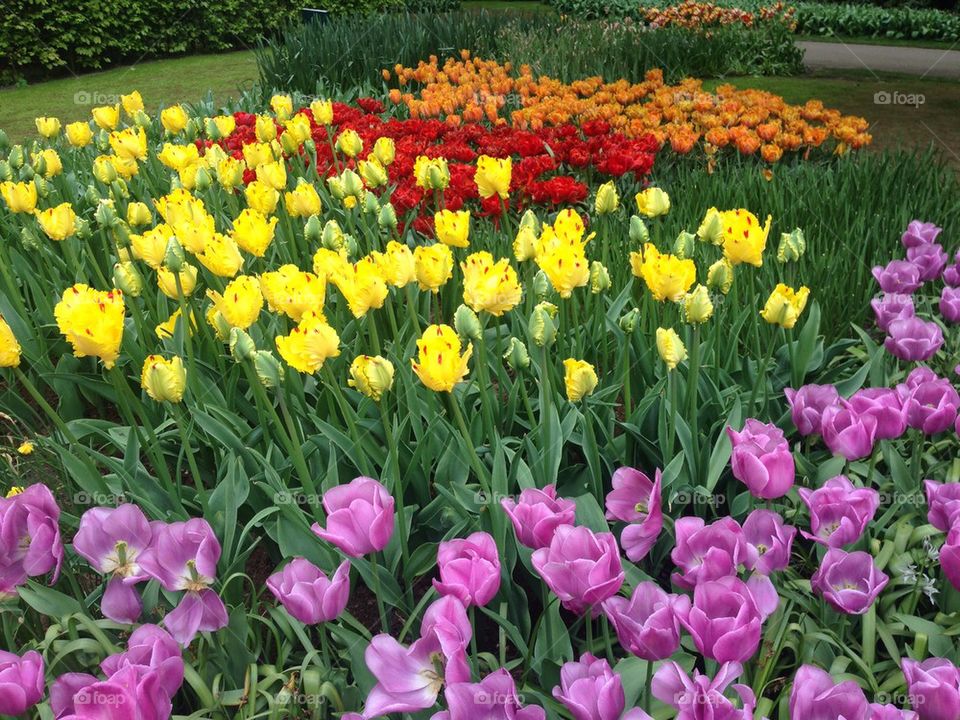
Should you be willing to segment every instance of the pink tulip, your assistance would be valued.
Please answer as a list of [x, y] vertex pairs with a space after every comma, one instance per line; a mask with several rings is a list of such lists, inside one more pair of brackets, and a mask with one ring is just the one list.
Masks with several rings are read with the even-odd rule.
[[14, 716], [23, 714], [42, 700], [45, 685], [44, 674], [44, 662], [42, 656], [34, 651], [30, 651], [21, 656], [0, 649], [0, 715]]
[[281, 570], [271, 575], [266, 582], [267, 587], [292, 617], [307, 625], [313, 625], [334, 620], [343, 612], [349, 599], [350, 589], [350, 564], [346, 561], [340, 564], [332, 577], [328, 578], [320, 568], [304, 558], [295, 558]]
[[159, 685], [169, 697], [173, 697], [182, 685], [184, 674], [184, 663], [180, 646], [173, 637], [159, 626], [151, 624], [146, 624], [137, 628], [129, 637], [125, 651], [109, 656], [103, 660], [100, 666], [107, 677], [111, 678], [127, 668], [133, 668], [142, 676], [151, 673], [156, 673]]
[[904, 658], [901, 663], [907, 686], [909, 695], [920, 720], [955, 720], [960, 717], [960, 670], [953, 663], [943, 658], [932, 658], [922, 662]]
[[754, 496], [763, 499], [776, 499], [786, 494], [793, 485], [795, 477], [794, 459], [782, 430], [771, 424], [766, 424], [754, 419], [748, 419], [743, 430], [738, 432], [729, 427], [725, 428], [732, 445], [731, 464], [734, 477], [743, 482]]
[[0, 497], [0, 598], [15, 593], [17, 587], [25, 582], [28, 577], [37, 577], [53, 571], [51, 582], [56, 582], [63, 560], [64, 552], [59, 530], [60, 511], [50, 490], [44, 484], [35, 484], [27, 487], [23, 492], [7, 498]]
[[960, 396], [949, 380], [926, 372], [914, 370], [908, 377], [906, 382], [897, 386], [897, 392], [902, 402], [908, 426], [920, 430], [928, 435], [939, 433], [951, 427], [956, 421], [960, 404]]
[[920, 269], [917, 265], [907, 260], [893, 260], [885, 266], [877, 266], [872, 269], [872, 274], [884, 293], [912, 294], [921, 286]]
[[804, 436], [821, 433], [822, 415], [825, 409], [839, 403], [839, 395], [834, 385], [824, 385], [808, 384], [796, 390], [788, 388], [784, 391], [791, 409], [791, 418], [799, 433]]
[[811, 532], [800, 531], [803, 535], [809, 539], [830, 547], [840, 547], [857, 542], [874, 516], [879, 506], [879, 494], [873, 488], [856, 488], [845, 476], [841, 475], [828, 480], [821, 488], [814, 490], [801, 488], [797, 491], [810, 512]]
[[940, 565], [943, 570], [945, 576], [956, 589], [960, 590], [960, 525], [956, 525], [949, 532], [943, 546], [941, 546], [939, 557]]
[[328, 515], [326, 529], [316, 523], [311, 527], [315, 534], [337, 547], [349, 556], [358, 557], [383, 550], [391, 539], [395, 526], [393, 498], [382, 484], [372, 478], [360, 476], [346, 485], [335, 487], [324, 493], [322, 504]]
[[621, 645], [631, 653], [643, 659], [653, 661], [669, 658], [680, 646], [680, 625], [678, 614], [687, 610], [690, 604], [688, 596], [668, 594], [654, 582], [646, 581], [637, 584], [630, 599], [619, 596], [610, 597], [603, 605], [604, 612], [614, 627]]
[[528, 488], [520, 492], [519, 503], [510, 498], [502, 499], [501, 505], [510, 518], [519, 543], [531, 549], [538, 549], [548, 546], [558, 525], [573, 525], [575, 521], [575, 501], [557, 497], [555, 485], [548, 485], [542, 489]]
[[868, 704], [862, 689], [855, 681], [847, 681], [836, 684], [828, 673], [812, 665], [802, 665], [795, 675], [790, 697], [790, 718], [794, 720], [808, 719], [825, 720], [850, 720], [858, 718], [867, 718]]
[[438, 561], [440, 580], [434, 580], [433, 584], [439, 595], [454, 595], [466, 606], [474, 605], [483, 606], [490, 602], [497, 593], [500, 586], [500, 563], [498, 549], [492, 536], [484, 532], [475, 532], [465, 539], [456, 539], [440, 543], [438, 551]]
[[757, 558], [753, 569], [764, 575], [769, 575], [773, 572], [785, 569], [789, 565], [792, 545], [797, 529], [791, 526], [785, 525], [781, 516], [772, 510], [756, 509], [748, 516], [743, 525], [743, 533], [746, 543], [753, 548]]
[[703, 519], [698, 517], [681, 517], [675, 523], [676, 544], [671, 554], [672, 561], [683, 572], [672, 574], [673, 582], [682, 588], [691, 589], [703, 582], [736, 574], [739, 566], [753, 567], [756, 560], [756, 552], [746, 543], [741, 526], [728, 515], [707, 526]]
[[948, 532], [960, 522], [960, 482], [940, 483], [929, 479], [924, 481], [924, 487], [928, 504], [928, 522], [941, 531]]
[[882, 332], [887, 332], [891, 324], [897, 320], [915, 317], [915, 307], [912, 295], [891, 293], [893, 294], [885, 294], [880, 298], [871, 300], [870, 304], [874, 314], [877, 327]]
[[662, 477], [659, 468], [655, 474], [655, 480], [651, 481], [647, 475], [633, 468], [622, 467], [615, 471], [612, 480], [612, 490], [606, 497], [606, 517], [610, 520], [619, 520], [630, 524], [621, 533], [621, 543], [628, 558], [634, 562], [639, 562], [647, 555], [659, 536], [663, 523], [661, 504], [661, 493]]
[[[692, 679], [677, 662], [666, 662], [657, 671], [652, 680], [651, 689], [654, 697], [679, 711], [676, 720], [752, 720], [757, 698], [749, 687], [738, 684], [733, 686], [743, 705], [742, 709], [735, 706], [723, 693], [744, 670], [737, 662], [724, 663], [713, 679], [694, 670]], [[797, 720], [804, 716], [793, 716]]]
[[523, 707], [517, 693], [514, 679], [504, 668], [485, 676], [480, 683], [459, 682], [448, 685], [444, 694], [448, 709], [432, 716], [431, 720], [545, 720], [546, 715], [543, 709], [534, 705]]
[[887, 330], [888, 336], [884, 342], [884, 346], [891, 354], [900, 359], [909, 362], [927, 361], [936, 354], [944, 343], [942, 329], [934, 321], [926, 321], [916, 317], [905, 318], [892, 321]]
[[533, 553], [531, 560], [534, 567], [549, 587], [560, 599], [564, 607], [577, 614], [582, 614], [591, 608], [594, 617], [598, 614], [604, 601], [617, 593], [625, 578], [616, 541], [613, 535], [607, 532], [595, 534], [587, 527], [561, 525], [557, 529], [549, 547], [540, 549]]
[[865, 614], [889, 581], [889, 577], [877, 568], [871, 556], [864, 552], [855, 552], [849, 553], [836, 548], [830, 548], [822, 560], [820, 567], [811, 579], [811, 586], [815, 592], [820, 593], [830, 605], [840, 612], [848, 614]]
[[877, 420], [876, 439], [880, 440], [900, 438], [906, 428], [906, 414], [900, 397], [895, 390], [888, 388], [866, 388], [857, 392], [849, 399], [850, 408], [860, 416], [870, 415]]
[[693, 604], [679, 615], [680, 622], [691, 635], [699, 652], [706, 657], [722, 663], [746, 661], [755, 654], [759, 646], [761, 627], [766, 615], [759, 606], [753, 593], [748, 585], [738, 578], [731, 576], [698, 584], [694, 590]]
[[553, 696], [565, 706], [575, 720], [648, 720], [649, 716], [639, 710], [634, 710], [624, 713], [625, 697], [620, 676], [612, 669], [606, 660], [597, 658], [586, 652], [578, 662], [568, 662], [563, 665], [560, 672], [560, 686], [553, 687]]
[[850, 461], [861, 459], [872, 454], [876, 438], [877, 420], [873, 415], [858, 413], [848, 401], [841, 400], [840, 405], [829, 408], [824, 412], [822, 419], [822, 434], [825, 443], [832, 453], [842, 456]]
[[941, 275], [948, 261], [948, 256], [941, 245], [934, 243], [925, 243], [907, 248], [907, 260], [918, 268], [920, 280], [924, 282], [936, 279]]

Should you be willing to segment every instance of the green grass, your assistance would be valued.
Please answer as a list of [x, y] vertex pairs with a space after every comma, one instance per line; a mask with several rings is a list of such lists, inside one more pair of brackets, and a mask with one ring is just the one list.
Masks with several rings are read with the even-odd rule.
[[113, 97], [137, 89], [143, 96], [147, 110], [154, 113], [158, 108], [177, 102], [197, 102], [211, 91], [217, 104], [239, 95], [242, 89], [249, 89], [258, 75], [253, 51], [243, 51], [212, 55], [202, 55], [145, 62], [76, 77], [48, 81], [28, 86], [0, 90], [0, 125], [13, 141], [21, 141], [35, 135], [34, 117], [46, 115], [59, 117], [63, 123], [89, 118], [92, 105], [117, 102]]

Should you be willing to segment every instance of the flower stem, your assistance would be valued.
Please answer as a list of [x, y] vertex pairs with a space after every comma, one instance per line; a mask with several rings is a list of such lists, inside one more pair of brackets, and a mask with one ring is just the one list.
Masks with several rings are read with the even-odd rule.
[[374, 590], [376, 597], [382, 632], [389, 633], [390, 631], [389, 621], [384, 602], [379, 571], [380, 565], [377, 557], [378, 553], [373, 551], [370, 556], [370, 562], [373, 578]]

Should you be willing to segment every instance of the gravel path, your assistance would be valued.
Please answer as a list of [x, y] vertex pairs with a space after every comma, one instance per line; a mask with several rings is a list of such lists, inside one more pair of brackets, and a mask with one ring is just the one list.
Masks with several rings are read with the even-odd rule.
[[809, 69], [856, 69], [873, 71], [896, 72], [924, 77], [934, 77], [960, 79], [960, 50], [947, 50], [892, 46], [849, 44], [838, 42], [822, 42], [802, 41], [797, 43], [805, 53], [804, 62]]

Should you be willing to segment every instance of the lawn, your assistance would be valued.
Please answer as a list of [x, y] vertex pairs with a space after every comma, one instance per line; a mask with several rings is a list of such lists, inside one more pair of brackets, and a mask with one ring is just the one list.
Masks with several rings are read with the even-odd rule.
[[216, 102], [221, 103], [251, 87], [257, 76], [256, 64], [252, 50], [222, 54], [194, 56], [153, 61], [118, 67], [102, 72], [48, 81], [34, 85], [0, 90], [0, 127], [15, 141], [22, 141], [35, 134], [34, 117], [47, 115], [59, 117], [63, 123], [88, 118], [92, 106], [116, 103], [118, 95], [138, 88], [144, 96], [148, 112], [176, 102], [197, 102], [212, 93]]

